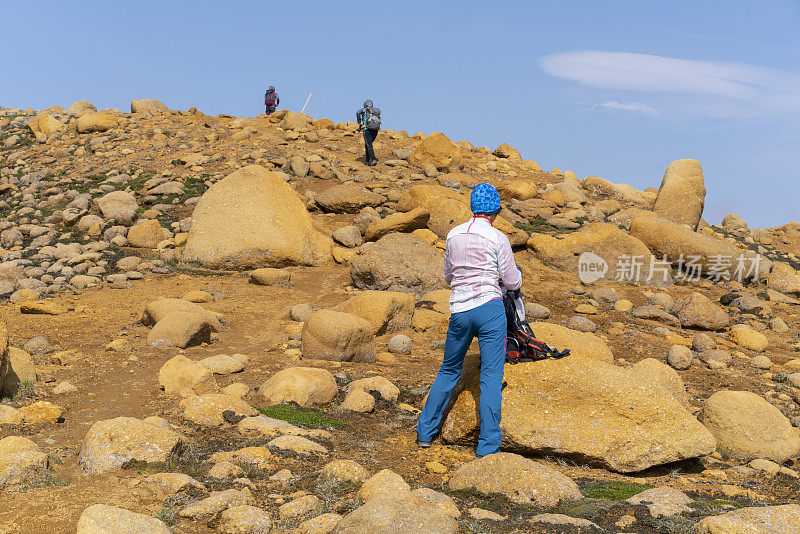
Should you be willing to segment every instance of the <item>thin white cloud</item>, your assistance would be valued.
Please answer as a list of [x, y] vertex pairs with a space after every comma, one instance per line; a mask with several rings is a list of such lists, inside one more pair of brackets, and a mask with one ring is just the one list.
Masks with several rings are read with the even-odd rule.
[[623, 103], [613, 100], [609, 100], [604, 102], [595, 104], [594, 107], [599, 107], [607, 109], [616, 110], [635, 112], [655, 115], [659, 112], [654, 108], [643, 103], [631, 102], [627, 103]]
[[576, 51], [553, 54], [539, 59], [539, 65], [548, 75], [578, 82], [589, 87], [646, 92], [691, 94], [725, 100], [744, 108], [789, 112], [800, 112], [800, 73], [740, 63], [688, 60], [644, 54], [597, 51]]

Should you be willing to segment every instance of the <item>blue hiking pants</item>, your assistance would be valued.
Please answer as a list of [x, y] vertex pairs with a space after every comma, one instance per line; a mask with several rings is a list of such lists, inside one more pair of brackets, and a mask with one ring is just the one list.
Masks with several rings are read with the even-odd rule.
[[481, 392], [479, 407], [480, 432], [476, 455], [483, 456], [498, 452], [502, 441], [500, 426], [501, 416], [501, 393], [505, 359], [506, 325], [505, 308], [501, 299], [495, 299], [473, 309], [451, 315], [445, 346], [443, 363], [431, 388], [428, 398], [419, 418], [417, 432], [419, 441], [429, 442], [435, 437], [441, 424], [444, 410], [461, 375], [463, 361], [474, 337], [478, 336], [481, 359], [480, 388]]

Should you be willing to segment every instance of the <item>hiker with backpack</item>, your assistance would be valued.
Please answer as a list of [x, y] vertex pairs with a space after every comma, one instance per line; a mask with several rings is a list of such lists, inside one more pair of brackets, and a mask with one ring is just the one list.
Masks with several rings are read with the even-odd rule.
[[363, 134], [365, 143], [365, 165], [372, 166], [376, 165], [378, 161], [375, 157], [373, 146], [373, 142], [377, 136], [380, 129], [381, 121], [381, 113], [380, 109], [374, 107], [372, 100], [366, 100], [363, 106], [356, 114], [356, 118], [359, 125], [359, 130], [363, 130]]
[[274, 86], [270, 86], [265, 93], [265, 101], [266, 115], [268, 116], [275, 112], [280, 101], [279, 97]]
[[490, 184], [480, 183], [471, 192], [470, 207], [474, 217], [453, 229], [447, 234], [445, 256], [445, 279], [452, 290], [450, 301], [450, 318], [444, 351], [443, 363], [431, 388], [425, 406], [420, 415], [417, 428], [418, 442], [421, 448], [428, 448], [441, 426], [444, 410], [461, 375], [463, 361], [474, 337], [478, 336], [481, 358], [480, 386], [481, 392], [479, 408], [480, 432], [476, 454], [479, 457], [498, 452], [502, 441], [500, 426], [501, 416], [501, 395], [506, 348], [507, 319], [500, 286], [500, 279], [507, 289], [514, 290], [521, 288], [522, 279], [521, 272], [515, 263], [509, 239], [492, 225], [502, 206], [497, 189]]

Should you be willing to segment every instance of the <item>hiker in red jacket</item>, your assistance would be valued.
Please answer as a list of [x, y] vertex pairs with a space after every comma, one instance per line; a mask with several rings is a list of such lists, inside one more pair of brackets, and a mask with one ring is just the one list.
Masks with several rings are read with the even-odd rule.
[[265, 94], [265, 101], [266, 115], [270, 116], [269, 115], [275, 112], [280, 101], [279, 97], [276, 91], [274, 86], [269, 86]]

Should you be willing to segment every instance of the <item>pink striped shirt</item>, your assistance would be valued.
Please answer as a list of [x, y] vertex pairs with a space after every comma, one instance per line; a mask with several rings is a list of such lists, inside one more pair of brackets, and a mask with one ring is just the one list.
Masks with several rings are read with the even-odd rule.
[[484, 217], [474, 217], [468, 221], [452, 229], [448, 234], [446, 241], [444, 276], [452, 291], [449, 303], [451, 314], [470, 310], [496, 298], [502, 297], [498, 280], [499, 276], [507, 288], [512, 290], [520, 288], [522, 280], [521, 273], [516, 267], [510, 242], [504, 234], [492, 226], [490, 221]]

